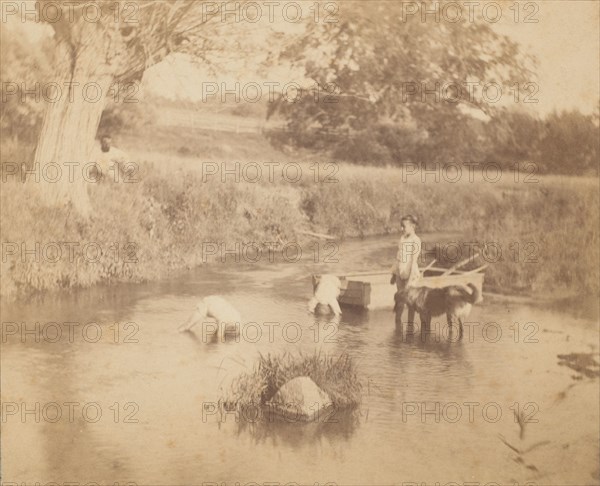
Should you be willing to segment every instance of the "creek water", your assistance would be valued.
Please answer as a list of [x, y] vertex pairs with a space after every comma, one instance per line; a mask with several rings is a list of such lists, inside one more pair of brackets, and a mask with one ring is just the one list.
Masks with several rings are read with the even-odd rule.
[[[213, 264], [154, 283], [93, 288], [39, 301], [4, 305], [1, 366], [2, 422], [2, 480], [6, 483], [65, 482], [151, 485], [281, 483], [354, 485], [451, 482], [565, 484], [598, 484], [598, 447], [599, 407], [598, 379], [559, 365], [558, 354], [598, 353], [597, 322], [562, 311], [485, 295], [469, 316], [472, 323], [460, 341], [441, 326], [424, 335], [416, 328], [397, 329], [391, 309], [361, 311], [345, 308], [341, 321], [331, 324], [327, 315], [316, 318], [307, 314], [306, 306], [312, 290], [310, 274], [387, 269], [395, 253], [394, 237], [343, 242], [336, 249], [314, 246], [297, 262], [261, 259], [256, 263]], [[213, 407], [236, 375], [252, 369], [259, 354], [311, 353], [318, 350], [335, 355], [347, 352], [356, 362], [363, 384], [362, 406], [352, 415], [339, 413], [311, 424], [272, 422], [229, 414], [220, 420]], [[253, 326], [243, 324], [240, 341], [208, 342], [199, 326], [191, 333], [176, 332], [202, 295], [223, 294]], [[431, 241], [439, 235], [425, 235]]]

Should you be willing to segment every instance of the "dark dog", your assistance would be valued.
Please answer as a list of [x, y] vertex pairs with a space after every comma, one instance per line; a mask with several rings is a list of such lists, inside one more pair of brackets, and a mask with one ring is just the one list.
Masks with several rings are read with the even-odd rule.
[[463, 322], [469, 315], [473, 304], [482, 301], [481, 293], [476, 285], [469, 283], [470, 292], [463, 286], [450, 286], [442, 288], [414, 287], [409, 287], [395, 295], [395, 311], [401, 314], [405, 304], [409, 308], [409, 314], [419, 313], [422, 328], [429, 328], [432, 317], [446, 314], [447, 322], [451, 330], [454, 322], [458, 321], [460, 338], [463, 334]]

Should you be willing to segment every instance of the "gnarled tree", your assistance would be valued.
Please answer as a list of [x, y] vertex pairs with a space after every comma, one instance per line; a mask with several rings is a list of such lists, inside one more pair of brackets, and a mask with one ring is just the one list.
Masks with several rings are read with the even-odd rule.
[[[52, 25], [56, 45], [55, 72], [51, 81], [61, 90], [46, 107], [34, 161], [40, 168], [52, 162], [67, 170], [65, 164], [78, 163], [79, 169], [90, 160], [97, 128], [108, 97], [132, 87], [129, 83], [140, 81], [145, 71], [171, 53], [185, 53], [202, 62], [210, 63], [216, 59], [234, 55], [240, 57], [249, 44], [242, 41], [244, 35], [233, 35], [232, 27], [238, 33], [246, 27], [235, 15], [222, 15], [223, 9], [239, 8], [244, 2], [237, 1], [205, 2], [193, 0], [154, 0], [137, 2], [129, 0], [96, 0], [92, 2], [84, 0], [46, 0], [35, 3], [39, 20]], [[89, 200], [85, 184], [81, 176], [75, 184], [66, 177], [59, 177], [56, 183], [43, 184], [43, 193], [48, 204], [71, 203], [82, 214], [89, 213]]]

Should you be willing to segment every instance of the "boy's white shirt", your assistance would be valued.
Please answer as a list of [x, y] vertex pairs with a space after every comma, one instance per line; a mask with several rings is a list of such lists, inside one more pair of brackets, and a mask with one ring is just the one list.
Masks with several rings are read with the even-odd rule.
[[412, 281], [420, 278], [420, 273], [418, 267], [418, 261], [421, 250], [421, 239], [414, 233], [409, 236], [401, 236], [398, 245], [398, 251], [396, 256], [396, 260], [392, 268], [392, 273], [401, 279], [410, 279]]
[[128, 158], [126, 153], [114, 147], [110, 147], [109, 152], [103, 152], [99, 143], [95, 146], [91, 161], [98, 165], [103, 174], [108, 174], [110, 170], [118, 170], [114, 163], [123, 164], [127, 162]]

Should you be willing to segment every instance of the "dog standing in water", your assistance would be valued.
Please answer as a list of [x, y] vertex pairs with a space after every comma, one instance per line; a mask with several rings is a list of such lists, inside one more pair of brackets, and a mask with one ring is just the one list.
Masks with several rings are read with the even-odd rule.
[[436, 317], [445, 314], [451, 330], [454, 322], [458, 321], [460, 338], [463, 334], [463, 323], [468, 317], [474, 304], [482, 300], [481, 293], [476, 285], [469, 283], [470, 293], [465, 287], [453, 285], [441, 288], [415, 287], [408, 287], [402, 291], [395, 294], [395, 309], [397, 313], [405, 304], [411, 312], [419, 312], [422, 329], [429, 329], [432, 317]]
[[336, 316], [343, 314], [337, 300], [340, 294], [341, 284], [340, 280], [336, 275], [325, 274], [327, 275], [322, 275], [316, 288], [313, 296], [308, 303], [308, 308], [311, 313], [314, 313], [318, 304], [329, 306]]
[[[191, 330], [193, 326], [201, 322], [208, 317], [215, 319], [217, 327], [213, 330], [214, 336], [219, 338], [223, 342], [226, 334], [238, 334], [241, 321], [241, 315], [228, 301], [219, 296], [208, 296], [201, 300], [196, 307], [192, 315], [179, 327], [179, 331], [183, 332]], [[203, 338], [204, 336], [204, 328], [203, 330]]]

